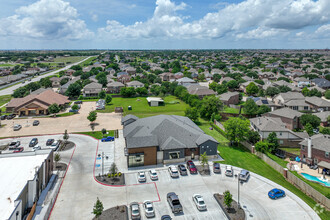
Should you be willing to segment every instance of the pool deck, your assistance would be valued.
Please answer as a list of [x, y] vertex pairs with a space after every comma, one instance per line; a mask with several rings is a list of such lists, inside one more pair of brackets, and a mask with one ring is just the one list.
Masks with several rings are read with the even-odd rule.
[[[301, 162], [291, 161], [288, 163], [288, 167], [290, 163], [293, 165], [297, 165], [299, 168], [300, 169], [295, 171], [300, 174], [300, 173], [304, 173], [317, 177], [321, 177], [323, 176], [322, 171], [322, 170], [323, 169], [319, 168], [315, 170], [311, 169], [305, 164], [301, 164]], [[325, 175], [326, 179], [329, 179], [330, 181], [330, 177], [329, 175]]]

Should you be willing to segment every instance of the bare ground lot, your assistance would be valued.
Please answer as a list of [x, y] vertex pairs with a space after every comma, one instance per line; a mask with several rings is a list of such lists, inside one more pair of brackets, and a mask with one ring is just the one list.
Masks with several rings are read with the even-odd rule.
[[[91, 131], [90, 122], [86, 119], [90, 111], [95, 110], [95, 102], [84, 102], [78, 114], [73, 115], [65, 117], [51, 118], [37, 118], [40, 122], [39, 126], [32, 126], [33, 121], [35, 120], [34, 118], [9, 120], [3, 120], [1, 124], [6, 124], [8, 125], [0, 129], [0, 136], [3, 137], [19, 136], [28, 135], [52, 134], [59, 133], [64, 133], [65, 129], [67, 129], [69, 133], [76, 132], [82, 132]], [[122, 129], [121, 122], [121, 115], [114, 113], [99, 113], [96, 122], [95, 131], [100, 130], [103, 128], [110, 130]], [[23, 127], [18, 131], [13, 131], [13, 124], [19, 124]]]

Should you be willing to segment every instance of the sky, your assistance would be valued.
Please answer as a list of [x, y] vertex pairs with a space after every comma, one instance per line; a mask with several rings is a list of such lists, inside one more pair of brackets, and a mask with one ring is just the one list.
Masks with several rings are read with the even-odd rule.
[[330, 47], [330, 0], [186, 0], [180, 1], [172, 0], [18, 0], [0, 0], [0, 50], [15, 49], [324, 49]]

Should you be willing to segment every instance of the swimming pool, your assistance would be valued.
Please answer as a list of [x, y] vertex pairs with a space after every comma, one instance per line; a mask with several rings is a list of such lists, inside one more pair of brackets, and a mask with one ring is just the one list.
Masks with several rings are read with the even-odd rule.
[[325, 181], [320, 180], [319, 178], [305, 173], [301, 173], [301, 175], [305, 177], [307, 179], [311, 181], [312, 181], [324, 184], [325, 186], [330, 187], [330, 181], [327, 182]]

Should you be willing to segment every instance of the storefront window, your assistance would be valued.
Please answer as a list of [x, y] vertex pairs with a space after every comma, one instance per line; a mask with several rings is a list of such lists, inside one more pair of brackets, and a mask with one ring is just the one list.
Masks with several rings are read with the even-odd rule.
[[174, 151], [176, 152], [169, 152], [169, 158], [172, 159], [179, 159], [180, 157], [180, 152], [178, 151]]
[[133, 167], [144, 166], [144, 154], [142, 153], [139, 153], [135, 154], [131, 154], [127, 157], [129, 157], [128, 163], [128, 167]]

